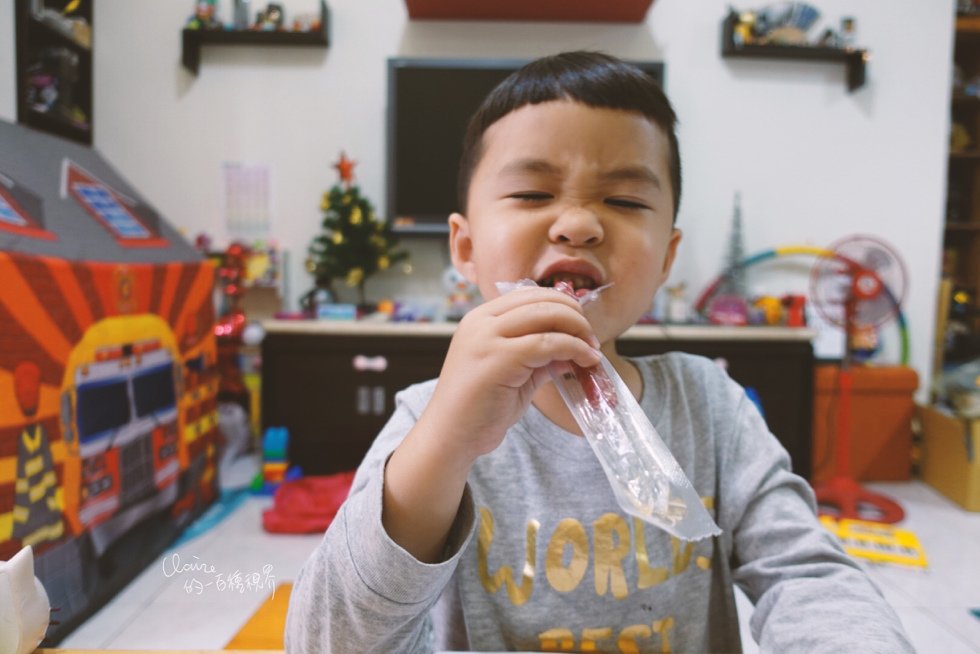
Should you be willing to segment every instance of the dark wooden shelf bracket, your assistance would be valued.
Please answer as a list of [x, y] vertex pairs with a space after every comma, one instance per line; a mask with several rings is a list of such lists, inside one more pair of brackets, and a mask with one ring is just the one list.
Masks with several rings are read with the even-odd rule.
[[198, 72], [200, 63], [200, 50], [203, 45], [276, 45], [326, 47], [329, 45], [329, 12], [325, 0], [320, 0], [321, 22], [319, 30], [307, 32], [284, 31], [236, 30], [206, 29], [182, 29], [182, 65], [195, 76]]
[[841, 62], [846, 64], [847, 83], [848, 91], [853, 91], [864, 85], [866, 78], [865, 68], [870, 55], [866, 49], [842, 48], [815, 46], [735, 44], [734, 29], [738, 19], [738, 13], [730, 12], [723, 23], [721, 53], [724, 58], [759, 58], [807, 61]]

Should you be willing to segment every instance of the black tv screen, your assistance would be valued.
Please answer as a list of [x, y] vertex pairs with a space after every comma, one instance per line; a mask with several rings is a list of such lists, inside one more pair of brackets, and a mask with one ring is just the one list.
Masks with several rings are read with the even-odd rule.
[[[405, 58], [390, 58], [388, 63], [387, 168], [387, 214], [394, 230], [401, 233], [444, 234], [448, 232], [447, 219], [451, 212], [459, 210], [456, 194], [456, 179], [464, 133], [469, 119], [487, 94], [501, 81], [528, 60], [460, 60]], [[650, 74], [658, 83], [663, 84], [663, 64], [659, 62], [630, 62]]]

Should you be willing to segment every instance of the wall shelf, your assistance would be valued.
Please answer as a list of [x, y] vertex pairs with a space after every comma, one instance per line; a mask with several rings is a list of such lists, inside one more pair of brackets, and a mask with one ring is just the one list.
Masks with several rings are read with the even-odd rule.
[[949, 158], [951, 163], [960, 162], [980, 162], [980, 151], [971, 150], [969, 151], [949, 152]]
[[410, 19], [514, 20], [543, 21], [640, 22], [644, 20], [647, 12], [654, 0], [607, 0], [601, 3], [594, 0], [404, 0]]
[[[16, 47], [17, 109], [18, 122], [35, 129], [88, 145], [92, 143], [93, 104], [92, 100], [93, 60], [91, 42], [83, 43], [38, 17], [40, 11], [61, 11], [65, 4], [47, 0], [38, 3], [27, 0], [18, 0], [15, 4]], [[83, 19], [90, 29], [92, 22], [92, 0], [83, 0], [72, 13], [72, 18]]]
[[945, 228], [948, 232], [980, 232], [980, 223], [946, 223]]
[[19, 122], [41, 131], [47, 132], [85, 144], [90, 146], [92, 137], [90, 125], [74, 122], [54, 112], [42, 112], [29, 107], [19, 115]]
[[861, 49], [803, 45], [783, 45], [737, 44], [734, 38], [734, 29], [738, 19], [738, 13], [730, 12], [722, 25], [722, 56], [728, 58], [756, 58], [828, 62], [840, 62], [846, 65], [848, 91], [854, 91], [865, 84], [865, 73], [866, 63], [870, 57], [867, 50]]
[[329, 43], [329, 13], [325, 0], [320, 0], [321, 24], [318, 30], [306, 32], [288, 31], [236, 30], [208, 29], [182, 29], [182, 64], [187, 70], [196, 75], [199, 71], [201, 46], [208, 45], [303, 46], [310, 47], [327, 47]]
[[[967, 92], [970, 83], [980, 75], [980, 15], [957, 15], [954, 32], [953, 63], [961, 71], [949, 97], [951, 123], [968, 136], [966, 148], [948, 152], [946, 216], [943, 233], [942, 268], [936, 326], [936, 344], [933, 353], [933, 370], [936, 375], [942, 370], [974, 359], [980, 355], [980, 243], [980, 148], [977, 144], [980, 133], [980, 98]], [[951, 297], [963, 291], [969, 298], [955, 310], [951, 310]]]

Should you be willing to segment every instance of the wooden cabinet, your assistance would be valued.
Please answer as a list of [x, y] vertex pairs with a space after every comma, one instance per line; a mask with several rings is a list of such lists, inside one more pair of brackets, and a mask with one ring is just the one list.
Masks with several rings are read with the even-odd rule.
[[[394, 393], [411, 384], [438, 376], [454, 327], [450, 324], [386, 324], [268, 321], [262, 348], [262, 426], [286, 426], [290, 432], [290, 461], [301, 466], [306, 474], [327, 474], [356, 467], [394, 408]], [[809, 477], [811, 465], [811, 426], [813, 399], [813, 355], [810, 331], [797, 329], [638, 326], [627, 332], [619, 342], [619, 351], [627, 356], [682, 351], [725, 359], [731, 377], [758, 392], [769, 426], [791, 454], [794, 471]]]
[[20, 123], [85, 144], [92, 144], [92, 7], [94, 0], [80, 0], [70, 13], [64, 13], [67, 3], [62, 0], [16, 0], [15, 9], [16, 26], [17, 118]]
[[954, 57], [955, 81], [950, 100], [952, 126], [948, 168], [947, 203], [943, 251], [943, 279], [937, 329], [938, 336], [943, 342], [937, 349], [935, 367], [938, 371], [943, 364], [966, 360], [980, 355], [980, 257], [980, 16], [958, 16], [956, 23]]

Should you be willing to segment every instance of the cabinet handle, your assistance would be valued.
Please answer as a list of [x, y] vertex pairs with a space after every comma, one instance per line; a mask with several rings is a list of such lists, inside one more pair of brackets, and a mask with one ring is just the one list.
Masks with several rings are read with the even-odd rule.
[[373, 397], [372, 407], [374, 416], [380, 416], [384, 415], [386, 406], [386, 390], [384, 386], [375, 386], [372, 393]]
[[367, 386], [357, 386], [356, 409], [357, 415], [367, 415], [370, 413], [371, 405], [371, 399], [370, 388]]
[[352, 367], [357, 371], [362, 372], [366, 371], [383, 372], [388, 368], [388, 361], [386, 357], [381, 355], [371, 357], [364, 355], [356, 355], [352, 361]]

